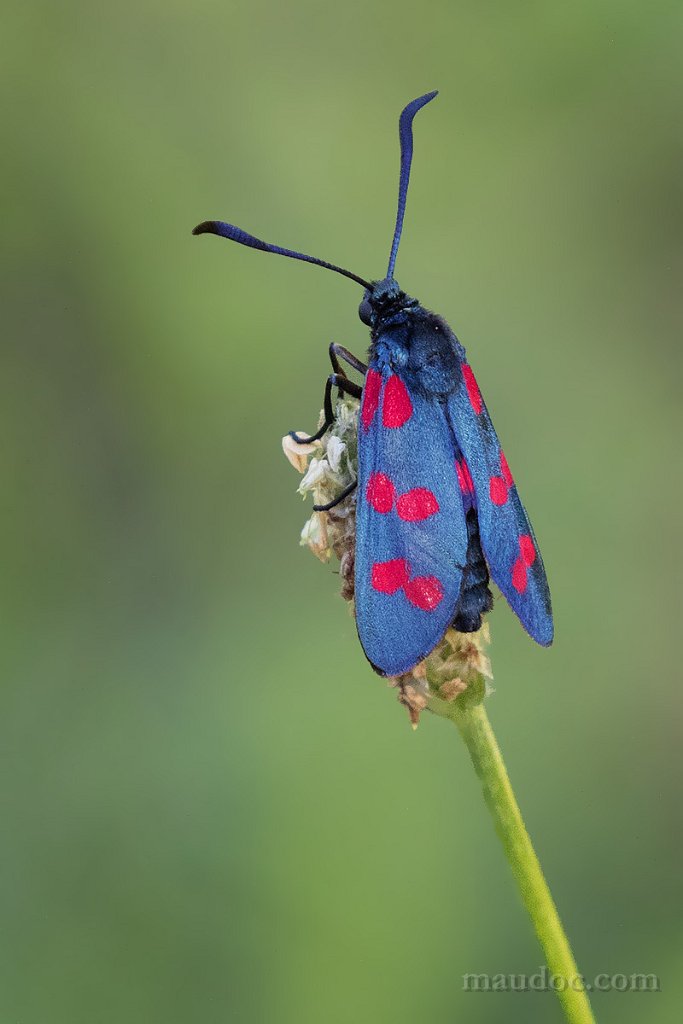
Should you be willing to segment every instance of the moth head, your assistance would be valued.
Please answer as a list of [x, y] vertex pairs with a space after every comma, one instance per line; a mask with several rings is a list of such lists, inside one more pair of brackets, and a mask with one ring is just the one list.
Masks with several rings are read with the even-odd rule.
[[393, 277], [388, 277], [381, 281], [374, 282], [370, 288], [366, 290], [358, 311], [359, 318], [366, 326], [375, 327], [378, 322], [401, 311], [417, 304], [417, 301], [404, 293]]

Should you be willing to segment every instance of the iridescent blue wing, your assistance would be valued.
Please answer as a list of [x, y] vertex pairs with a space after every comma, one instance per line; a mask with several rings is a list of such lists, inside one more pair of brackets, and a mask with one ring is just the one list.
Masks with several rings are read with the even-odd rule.
[[466, 519], [456, 466], [456, 448], [444, 404], [409, 390], [401, 376], [371, 363], [363, 390], [359, 428], [359, 474], [355, 568], [355, 604], [358, 633], [367, 658], [379, 672], [392, 677], [407, 671], [434, 649], [455, 616], [467, 551]]
[[553, 640], [553, 624], [550, 595], [542, 559], [528, 516], [521, 502], [513, 479], [472, 370], [466, 362], [462, 362], [460, 381], [448, 404], [449, 415], [456, 438], [465, 458], [474, 486], [478, 519], [482, 546], [492, 577], [531, 637], [544, 647]]

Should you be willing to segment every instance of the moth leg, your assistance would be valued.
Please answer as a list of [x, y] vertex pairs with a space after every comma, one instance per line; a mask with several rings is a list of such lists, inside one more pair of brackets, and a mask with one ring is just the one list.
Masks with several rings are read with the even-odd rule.
[[354, 481], [348, 486], [334, 499], [326, 504], [313, 506], [313, 510], [317, 512], [328, 511], [335, 507], [348, 497], [354, 490], [357, 486], [357, 480]]
[[289, 435], [296, 443], [307, 444], [320, 439], [334, 422], [334, 412], [331, 398], [332, 388], [336, 387], [340, 393], [345, 393], [360, 399], [362, 392], [362, 387], [348, 379], [343, 372], [336, 372], [329, 375], [326, 381], [323, 406], [324, 410], [324, 420], [322, 426], [312, 435], [304, 438], [298, 437], [294, 431], [290, 431]]
[[334, 372], [347, 376], [340, 364], [341, 359], [364, 377], [369, 367], [344, 347], [332, 341], [329, 347], [329, 356]]

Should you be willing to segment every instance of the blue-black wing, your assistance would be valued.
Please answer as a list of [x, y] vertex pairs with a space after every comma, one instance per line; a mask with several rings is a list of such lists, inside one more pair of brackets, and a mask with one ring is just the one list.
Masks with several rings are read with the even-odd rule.
[[380, 371], [376, 363], [369, 368], [364, 385], [359, 424], [359, 474], [355, 568], [355, 604], [358, 633], [366, 655], [377, 671], [389, 676], [401, 675], [429, 654], [439, 642], [455, 616], [467, 551], [467, 532], [462, 492], [459, 485], [455, 441], [445, 405], [409, 389], [400, 375], [387, 369]]
[[553, 624], [550, 595], [542, 559], [528, 516], [520, 500], [514, 481], [471, 368], [462, 361], [460, 381], [448, 404], [449, 415], [455, 436], [464, 456], [474, 487], [482, 548], [492, 577], [531, 637], [544, 647], [553, 640]]

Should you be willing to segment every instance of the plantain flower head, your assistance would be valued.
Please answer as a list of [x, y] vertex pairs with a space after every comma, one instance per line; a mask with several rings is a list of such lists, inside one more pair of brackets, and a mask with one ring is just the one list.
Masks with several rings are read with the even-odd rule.
[[[406, 708], [413, 727], [417, 727], [421, 712], [426, 709], [448, 718], [455, 700], [480, 702], [489, 690], [492, 677], [490, 661], [485, 651], [490, 637], [486, 623], [478, 633], [464, 635], [450, 628], [435, 650], [407, 674], [387, 680], [398, 692], [398, 700]], [[302, 476], [297, 491], [305, 498], [312, 498], [315, 505], [326, 505], [357, 480], [357, 445], [359, 401], [343, 394], [337, 401], [333, 423], [320, 440], [299, 444], [288, 435], [282, 441], [284, 455]], [[328, 511], [314, 511], [305, 523], [300, 535], [300, 544], [308, 548], [322, 562], [329, 562], [333, 556], [339, 561], [342, 597], [349, 602], [353, 602], [356, 513], [356, 492]], [[322, 426], [325, 415], [321, 412], [317, 425]]]

